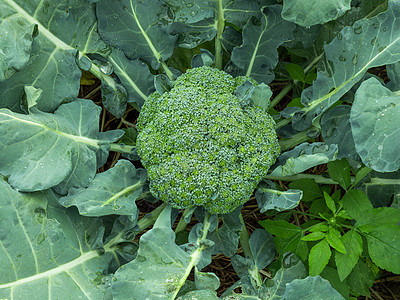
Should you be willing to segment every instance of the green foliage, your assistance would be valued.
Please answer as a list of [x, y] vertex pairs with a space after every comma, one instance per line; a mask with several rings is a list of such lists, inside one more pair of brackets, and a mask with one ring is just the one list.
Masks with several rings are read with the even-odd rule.
[[210, 67], [202, 67], [190, 70], [176, 79], [171, 90], [162, 94], [153, 94], [143, 106], [137, 125], [139, 133], [137, 140], [137, 150], [143, 164], [147, 168], [150, 181], [150, 191], [158, 198], [178, 208], [188, 208], [194, 206], [203, 206], [212, 213], [229, 213], [249, 199], [259, 181], [266, 175], [269, 167], [275, 160], [279, 151], [273, 120], [268, 114], [256, 106], [244, 104], [233, 94], [244, 79], [235, 79], [224, 72]]

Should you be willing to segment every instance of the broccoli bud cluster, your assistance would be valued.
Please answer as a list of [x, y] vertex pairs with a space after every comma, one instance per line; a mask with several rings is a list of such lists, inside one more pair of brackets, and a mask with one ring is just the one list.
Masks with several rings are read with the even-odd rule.
[[208, 66], [189, 70], [175, 80], [172, 90], [161, 95], [156, 92], [149, 97], [142, 108], [138, 121], [137, 151], [145, 168], [147, 169], [150, 182], [150, 190], [153, 195], [176, 208], [186, 208], [194, 206], [203, 206], [211, 213], [229, 213], [249, 199], [258, 183], [266, 175], [269, 168], [275, 161], [280, 151], [275, 129], [275, 123], [271, 116], [260, 108], [249, 104], [242, 107], [238, 97], [234, 96], [235, 89], [245, 81], [243, 77], [234, 78], [223, 71]]

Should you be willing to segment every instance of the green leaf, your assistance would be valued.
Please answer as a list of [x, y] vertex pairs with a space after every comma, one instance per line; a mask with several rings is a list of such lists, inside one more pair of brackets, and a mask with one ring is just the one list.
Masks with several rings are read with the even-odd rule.
[[291, 282], [295, 279], [301, 279], [306, 277], [307, 272], [301, 260], [291, 253], [288, 253], [283, 257], [282, 262], [282, 267], [278, 270], [273, 278], [265, 281], [265, 294], [263, 299], [284, 299], [283, 296], [286, 290], [287, 284]]
[[153, 69], [159, 69], [160, 63], [165, 61], [172, 55], [177, 38], [167, 33], [167, 31], [160, 16], [165, 8], [164, 4], [160, 1], [155, 0], [139, 1], [120, 0], [116, 1], [106, 0], [97, 2], [96, 11], [99, 24], [98, 27], [100, 35], [106, 43], [124, 51], [129, 58], [133, 60], [139, 58], [151, 65]]
[[16, 73], [4, 82], [0, 83], [0, 99], [1, 107], [6, 107], [18, 112], [21, 111], [19, 101], [25, 85], [30, 85], [43, 91], [38, 106], [41, 111], [53, 112], [61, 103], [71, 101], [78, 95], [81, 75], [81, 71], [75, 62], [75, 57], [78, 49], [84, 53], [94, 53], [106, 56], [109, 52], [109, 49], [97, 34], [97, 23], [95, 15], [95, 5], [82, 0], [64, 1], [50, 1], [37, 3], [34, 1], [16, 0], [1, 1], [0, 19], [6, 18], [19, 20], [26, 25], [25, 29], [29, 30], [30, 26], [37, 26], [38, 34], [33, 40], [29, 63], [20, 71]]
[[334, 161], [327, 164], [329, 174], [332, 179], [338, 182], [343, 189], [347, 190], [351, 183], [350, 170], [350, 166], [346, 159], [342, 158], [344, 159]]
[[309, 258], [309, 270], [310, 276], [315, 276], [320, 274], [325, 267], [329, 261], [331, 255], [331, 251], [328, 242], [324, 239], [312, 247], [310, 251]]
[[326, 233], [318, 231], [314, 232], [313, 232], [303, 237], [301, 240], [306, 241], [317, 241], [322, 239], [326, 237]]
[[375, 171], [384, 172], [391, 172], [400, 169], [400, 155], [397, 150], [400, 146], [400, 140], [394, 137], [400, 136], [400, 130], [396, 123], [400, 116], [400, 106], [398, 105], [400, 98], [384, 86], [375, 78], [371, 78], [363, 82], [357, 91], [351, 113], [350, 118], [355, 146], [357, 152], [360, 156], [364, 164]]
[[357, 220], [362, 219], [364, 216], [364, 212], [367, 211], [371, 210], [373, 208], [371, 203], [367, 196], [366, 197], [365, 193], [359, 190], [354, 189], [347, 192], [342, 199], [342, 203], [345, 210], [348, 215]]
[[285, 292], [283, 298], [286, 300], [301, 300], [320, 299], [339, 300], [343, 300], [345, 299], [339, 292], [334, 289], [328, 281], [324, 279], [319, 276], [311, 277], [309, 276], [303, 279], [296, 279], [291, 282], [287, 284]]
[[185, 277], [186, 268], [190, 261], [190, 255], [184, 251], [174, 243], [175, 235], [171, 228], [165, 227], [156, 227], [142, 235], [139, 242], [139, 249], [136, 259], [126, 264], [117, 270], [115, 274], [116, 281], [112, 281], [112, 292], [115, 299], [128, 299], [133, 295], [139, 299], [153, 298], [164, 299], [170, 299], [180, 288], [183, 283], [181, 280]]
[[71, 188], [67, 196], [60, 198], [60, 202], [64, 207], [76, 206], [81, 215], [92, 216], [101, 216], [114, 214], [121, 215], [127, 215], [137, 218], [138, 211], [136, 206], [135, 201], [141, 194], [146, 183], [147, 172], [143, 169], [136, 169], [133, 164], [126, 160], [119, 160], [116, 165], [105, 172], [97, 174], [94, 179], [87, 188]]
[[355, 225], [357, 227], [362, 231], [367, 233], [369, 232], [378, 226], [383, 225], [392, 225], [396, 224], [400, 222], [400, 214], [398, 209], [389, 207], [382, 207], [374, 209], [368, 211], [364, 211], [362, 218], [358, 219]]
[[140, 109], [147, 98], [154, 90], [154, 76], [150, 72], [148, 66], [142, 62], [138, 60], [131, 60], [125, 56], [124, 52], [118, 49], [114, 48], [112, 52], [108, 57], [109, 62], [112, 64], [114, 72], [118, 77], [125, 88], [128, 94], [128, 103], [137, 103]]
[[309, 202], [314, 200], [315, 199], [322, 197], [323, 194], [322, 194], [320, 189], [318, 185], [315, 181], [316, 180], [304, 178], [290, 183], [289, 186], [291, 189], [295, 189], [302, 190], [303, 192], [303, 196], [302, 201], [305, 202]]
[[325, 202], [327, 206], [331, 211], [334, 215], [336, 212], [336, 208], [335, 203], [331, 196], [329, 194], [324, 191], [324, 196]]
[[44, 113], [35, 108], [31, 109], [29, 115], [14, 113], [7, 109], [0, 109], [0, 136], [2, 136], [2, 144], [0, 148], [0, 172], [5, 176], [9, 176], [8, 180], [13, 187], [22, 191], [37, 191], [56, 186], [58, 192], [65, 194], [70, 187], [76, 187], [87, 186], [95, 176], [96, 169], [106, 162], [101, 156], [108, 154], [109, 144], [120, 138], [123, 132], [118, 130], [103, 133], [99, 133], [99, 120], [100, 108], [91, 101], [80, 99], [70, 103], [62, 105], [54, 114]]
[[306, 242], [300, 239], [303, 237], [303, 232], [301, 232], [289, 238], [287, 238], [275, 237], [274, 242], [276, 246], [277, 250], [281, 255], [287, 252], [288, 251], [293, 253], [299, 257], [305, 262], [307, 258], [309, 253], [309, 249]]
[[375, 276], [371, 268], [365, 263], [359, 259], [357, 263], [345, 281], [354, 292], [362, 295], [369, 296], [370, 294], [369, 289], [374, 283]]
[[255, 193], [256, 199], [261, 213], [271, 210], [282, 211], [290, 209], [297, 207], [302, 197], [302, 190], [292, 190], [290, 189], [286, 191], [281, 191], [263, 188], [259, 188]]
[[285, 68], [288, 72], [291, 78], [299, 81], [304, 82], [305, 78], [305, 74], [303, 68], [297, 64], [289, 63], [285, 65]]
[[292, 39], [292, 33], [294, 29], [294, 24], [284, 21], [281, 17], [281, 6], [273, 5], [263, 8], [261, 18], [254, 17], [249, 20], [243, 29], [243, 44], [239, 47], [235, 47], [232, 52], [231, 61], [241, 70], [241, 74], [253, 78], [259, 83], [263, 82], [267, 84], [271, 82], [274, 78], [274, 69], [278, 61], [278, 54], [276, 50], [283, 43]]
[[355, 160], [360, 161], [359, 155], [356, 153], [350, 121], [350, 116], [351, 106], [347, 105], [341, 105], [331, 109], [322, 115], [320, 122], [321, 129], [321, 133], [325, 143], [330, 144], [338, 144], [338, 152], [337, 159], [347, 158]]
[[336, 252], [335, 255], [335, 260], [339, 277], [342, 282], [350, 273], [357, 263], [361, 254], [363, 250], [362, 244], [363, 245], [361, 236], [354, 230], [350, 230], [342, 236], [341, 240], [346, 250], [346, 253]]
[[0, 50], [0, 82], [4, 81], [11, 77], [14, 73], [23, 69], [29, 60], [34, 36], [37, 31], [37, 26], [34, 25], [20, 19], [17, 15], [13, 15], [11, 9], [1, 4], [2, 14], [10, 14], [12, 15], [0, 21], [0, 31], [2, 34], [0, 37], [1, 52]]
[[311, 227], [308, 231], [313, 232], [321, 231], [324, 232], [328, 231], [330, 228], [329, 226], [323, 223], [321, 223], [316, 225], [315, 225]]
[[186, 295], [181, 296], [178, 298], [176, 299], [183, 300], [191, 300], [195, 299], [200, 300], [217, 300], [221, 298], [218, 298], [216, 292], [212, 290], [195, 290], [197, 291], [192, 291], [185, 294]]
[[268, 219], [261, 221], [258, 223], [265, 228], [265, 230], [274, 235], [277, 236], [285, 238], [290, 238], [302, 232], [302, 229], [297, 226], [287, 222], [288, 221], [281, 220], [275, 221]]
[[343, 244], [341, 240], [341, 236], [340, 232], [333, 228], [330, 228], [330, 229], [326, 237], [326, 239], [330, 246], [339, 252], [342, 253], [346, 254], [346, 249]]
[[252, 104], [261, 108], [265, 111], [268, 111], [269, 107], [270, 101], [269, 101], [273, 93], [270, 87], [264, 83], [262, 81], [262, 83], [254, 87], [250, 97], [250, 100]]
[[278, 157], [278, 166], [272, 171], [271, 176], [288, 176], [300, 173], [314, 166], [328, 162], [336, 159], [338, 149], [337, 145], [327, 145], [323, 143], [318, 142], [310, 144], [308, 143], [303, 143], [299, 145], [292, 150], [285, 152]]
[[260, 270], [264, 269], [267, 266], [274, 260], [276, 252], [275, 247], [273, 242], [273, 238], [271, 234], [264, 230], [257, 228], [251, 235], [249, 241], [250, 248], [253, 255], [253, 260], [256, 267]]
[[196, 267], [195, 270], [194, 275], [196, 288], [199, 290], [213, 290], [213, 291], [217, 290], [220, 285], [220, 281], [218, 277], [213, 273], [207, 272], [200, 272]]
[[191, 63], [191, 67], [193, 68], [205, 66], [212, 66], [215, 62], [215, 58], [213, 54], [207, 50], [205, 49], [200, 49], [200, 54], [198, 54], [194, 55]]
[[400, 274], [400, 226], [396, 224], [388, 224], [386, 225], [378, 226], [366, 234], [363, 235], [367, 238], [368, 248], [368, 252], [373, 262], [379, 267], [387, 270], [396, 274]]
[[282, 17], [286, 20], [297, 24], [304, 27], [308, 27], [319, 24], [323, 24], [336, 19], [341, 16], [352, 7], [350, 5], [351, 0], [339, 0], [337, 1], [321, 0], [315, 2], [306, 0], [285, 0], [283, 6]]
[[400, 60], [400, 53], [395, 50], [399, 47], [400, 39], [400, 29], [397, 25], [397, 17], [400, 13], [400, 3], [397, 1], [389, 1], [388, 7], [387, 11], [369, 19], [365, 18], [355, 22], [353, 26], [348, 26], [344, 28], [331, 43], [325, 45], [324, 50], [325, 55], [318, 71], [317, 77], [312, 86], [304, 90], [302, 94], [302, 103], [307, 107], [293, 116], [293, 127], [299, 130], [307, 129], [312, 124], [313, 120], [324, 112], [336, 102], [360, 80], [368, 69], [374, 67], [392, 63]]
[[232, 212], [227, 214], [223, 214], [221, 217], [223, 225], [215, 230], [209, 233], [207, 238], [215, 243], [214, 247], [209, 250], [212, 251], [212, 255], [222, 253], [226, 256], [231, 257], [237, 251], [242, 224], [239, 217], [241, 212], [241, 206]]
[[[96, 248], [103, 247], [102, 243], [104, 228], [100, 220], [96, 218], [85, 218], [80, 216], [74, 211], [59, 210], [55, 220], [51, 202], [56, 203], [55, 195], [51, 192], [24, 194], [16, 192], [4, 181], [0, 180], [0, 207], [0, 238], [1, 242], [0, 259], [3, 270], [0, 274], [0, 297], [6, 299], [65, 299], [66, 293], [71, 298], [86, 298], [88, 294], [97, 299], [101, 299], [110, 297], [108, 286], [111, 278], [107, 276], [109, 264], [113, 257], [108, 253], [100, 255]], [[34, 287], [35, 293], [31, 294]], [[46, 215], [51, 215], [52, 219]]]

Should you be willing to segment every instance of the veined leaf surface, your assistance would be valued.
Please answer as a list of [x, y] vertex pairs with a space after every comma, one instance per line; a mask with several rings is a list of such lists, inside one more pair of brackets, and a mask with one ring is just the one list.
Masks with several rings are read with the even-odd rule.
[[32, 26], [37, 24], [38, 34], [33, 41], [30, 59], [22, 71], [15, 74], [6, 81], [0, 84], [0, 107], [6, 107], [19, 112], [20, 99], [23, 92], [24, 85], [31, 85], [44, 91], [37, 107], [44, 111], [51, 112], [55, 110], [61, 102], [71, 101], [78, 95], [81, 73], [75, 61], [76, 48], [85, 53], [91, 53], [108, 54], [109, 48], [100, 39], [96, 31], [97, 26], [94, 10], [94, 6], [85, 1], [75, 0], [70, 3], [64, 1], [14, 0], [0, 0], [0, 18], [14, 18]]
[[0, 173], [5, 176], [9, 176], [8, 180], [13, 187], [22, 191], [34, 191], [43, 190], [57, 185], [57, 191], [65, 195], [70, 187], [76, 187], [87, 186], [92, 180], [99, 165], [104, 164], [104, 153], [108, 153], [109, 143], [116, 141], [124, 132], [119, 130], [103, 133], [99, 133], [99, 115], [101, 109], [89, 100], [78, 99], [74, 102], [62, 105], [54, 114], [41, 112], [35, 108], [31, 108], [31, 113], [27, 115], [15, 113], [7, 109], [0, 109], [0, 134], [2, 141], [0, 148]]
[[337, 101], [356, 83], [360, 80], [368, 69], [382, 65], [394, 63], [400, 60], [400, 53], [398, 49], [400, 45], [400, 2], [396, 1], [390, 1], [387, 11], [376, 16], [370, 19], [362, 19], [354, 23], [354, 26], [344, 28], [331, 43], [325, 46], [325, 58], [320, 65], [317, 75], [317, 77], [312, 86], [306, 89], [302, 93], [302, 102], [306, 107], [301, 112], [296, 112], [293, 118], [293, 128], [308, 128], [311, 124], [314, 118], [319, 116]]
[[277, 48], [282, 44], [292, 39], [295, 25], [282, 19], [280, 6], [270, 6], [263, 9], [263, 15], [259, 18], [253, 18], [243, 27], [243, 44], [239, 47], [234, 48], [232, 53], [231, 60], [234, 64], [242, 70], [241, 75], [245, 75], [254, 79], [260, 83], [263, 82], [267, 84], [271, 82], [274, 78], [274, 74], [273, 70], [278, 62], [278, 55]]
[[[0, 275], [0, 298], [20, 300], [29, 299], [35, 300], [44, 299], [110, 299], [110, 293], [106, 274], [111, 258], [109, 254], [100, 255], [94, 248], [102, 244], [102, 225], [99, 219], [84, 219], [75, 212], [69, 211], [68, 215], [60, 210], [66, 221], [61, 226], [58, 220], [47, 218], [48, 203], [54, 196], [51, 192], [41, 193], [23, 194], [15, 191], [5, 182], [1, 179], [0, 184], [0, 237], [0, 261], [2, 268]], [[93, 239], [88, 239], [90, 234]], [[101, 233], [96, 235], [95, 231]]]
[[142, 1], [122, 0], [107, 0], [98, 2], [96, 10], [99, 23], [99, 32], [104, 41], [113, 46], [123, 50], [130, 59], [142, 59], [156, 69], [160, 68], [160, 63], [166, 60], [172, 55], [177, 37], [168, 34], [162, 19], [159, 18], [162, 12], [168, 9], [161, 1], [153, 0]]
[[146, 182], [146, 171], [143, 169], [136, 169], [131, 162], [124, 160], [119, 160], [115, 166], [103, 173], [97, 174], [94, 179], [87, 188], [78, 188], [80, 189], [71, 188], [67, 196], [60, 198], [60, 202], [64, 207], [77, 206], [81, 215], [89, 216], [99, 216], [115, 214], [136, 216], [138, 212], [135, 201], [143, 191], [143, 187]]
[[319, 24], [323, 24], [329, 21], [336, 19], [342, 15], [351, 8], [350, 4], [351, 0], [335, 0], [337, 1], [325, 0], [312, 1], [306, 0], [285, 0], [283, 6], [282, 17], [286, 20], [300, 25], [305, 27]]

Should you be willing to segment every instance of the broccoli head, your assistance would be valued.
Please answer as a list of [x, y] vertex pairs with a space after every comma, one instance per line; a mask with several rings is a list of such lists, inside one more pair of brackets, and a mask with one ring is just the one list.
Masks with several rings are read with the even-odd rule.
[[[275, 161], [280, 151], [275, 130], [275, 123], [271, 116], [262, 109], [250, 104], [245, 105], [240, 103], [239, 98], [234, 95], [235, 89], [247, 79], [242, 77], [234, 78], [223, 71], [209, 67], [199, 67], [188, 71], [176, 79], [171, 90], [161, 95], [156, 92], [149, 97], [142, 108], [138, 121], [137, 151], [144, 166], [148, 171], [148, 177], [150, 181], [150, 190], [153, 195], [176, 208], [187, 208], [195, 206], [203, 206], [211, 213], [229, 213], [249, 199], [258, 183], [266, 175], [269, 168]], [[246, 80], [255, 83], [251, 79]]]

